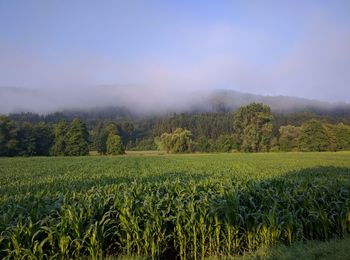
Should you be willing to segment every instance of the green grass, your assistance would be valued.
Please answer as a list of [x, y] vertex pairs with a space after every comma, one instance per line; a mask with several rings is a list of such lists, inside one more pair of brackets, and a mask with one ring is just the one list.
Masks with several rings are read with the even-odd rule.
[[170, 155], [143, 152], [118, 156], [5, 158], [0, 158], [0, 258], [16, 259], [22, 257], [32, 259], [89, 257], [93, 259], [118, 256], [139, 257], [147, 256], [192, 258], [234, 256], [250, 251], [273, 247], [278, 244], [288, 244], [306, 240], [326, 240], [342, 236], [350, 231], [350, 152], [328, 153], [196, 154]]

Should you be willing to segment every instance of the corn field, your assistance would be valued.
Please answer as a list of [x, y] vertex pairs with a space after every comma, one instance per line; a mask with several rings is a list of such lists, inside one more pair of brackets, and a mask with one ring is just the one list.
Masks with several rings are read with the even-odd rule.
[[81, 258], [98, 259], [121, 256], [159, 258], [200, 259], [210, 256], [233, 256], [257, 249], [262, 246], [271, 246], [280, 243], [288, 244], [302, 240], [325, 240], [350, 233], [350, 153], [234, 154], [100, 157], [99, 156], [67, 158], [54, 157], [48, 158], [0, 158], [0, 259], [56, 259]]

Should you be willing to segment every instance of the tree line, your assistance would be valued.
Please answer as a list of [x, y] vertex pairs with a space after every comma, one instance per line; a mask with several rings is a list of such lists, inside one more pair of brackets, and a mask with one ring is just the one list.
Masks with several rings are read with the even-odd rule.
[[342, 118], [324, 117], [307, 112], [295, 114], [273, 114], [269, 106], [259, 103], [252, 103], [233, 112], [211, 113], [196, 113], [178, 114], [157, 118], [153, 117], [143, 118], [120, 118], [113, 120], [93, 118], [86, 119], [71, 118], [71, 120], [59, 120], [55, 117], [54, 123], [47, 121], [39, 121], [45, 117], [39, 117], [27, 112], [21, 115], [0, 116], [0, 156], [79, 156], [88, 155], [90, 150], [96, 151], [100, 154], [123, 154], [126, 150], [165, 150], [171, 153], [194, 152], [228, 152], [232, 151], [253, 152], [284, 151], [329, 151], [350, 150], [350, 126], [342, 122]]
[[[89, 154], [91, 143], [90, 135], [85, 124], [79, 119], [73, 119], [70, 123], [66, 121], [62, 120], [52, 126], [41, 122], [35, 125], [25, 122], [22, 124], [16, 125], [14, 121], [5, 116], [0, 116], [0, 156], [84, 156]], [[103, 145], [105, 148], [99, 151], [103, 154], [124, 154], [124, 148], [120, 136], [117, 135], [116, 129], [111, 129], [106, 134], [105, 142]]]
[[[167, 152], [177, 153], [182, 152], [191, 152], [195, 151], [202, 152], [223, 152], [236, 151], [247, 152], [292, 151], [333, 151], [350, 150], [350, 126], [342, 123], [334, 124], [323, 122], [318, 119], [312, 118], [304, 121], [301, 125], [297, 126], [289, 124], [279, 126], [269, 107], [265, 105], [256, 103], [251, 104], [240, 108], [232, 115], [232, 130], [224, 131], [215, 138], [207, 138], [204, 136], [197, 136], [187, 129], [182, 129], [183, 125], [173, 131], [162, 134], [160, 139], [161, 143]], [[181, 138], [184, 134], [187, 138]], [[278, 127], [276, 131], [276, 124]]]

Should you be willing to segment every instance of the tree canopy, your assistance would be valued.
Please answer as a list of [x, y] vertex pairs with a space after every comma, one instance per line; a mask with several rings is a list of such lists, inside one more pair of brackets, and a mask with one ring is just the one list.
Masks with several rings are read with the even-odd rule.
[[7, 117], [5, 116], [0, 115], [0, 156], [12, 156], [16, 154], [17, 142], [18, 144], [17, 137], [17, 131], [15, 123]]
[[193, 148], [193, 146], [192, 133], [188, 130], [180, 128], [176, 128], [174, 132], [170, 133], [163, 133], [160, 138], [161, 141], [164, 147], [167, 152], [176, 153], [182, 153], [191, 152]]
[[106, 144], [107, 148], [107, 154], [113, 155], [117, 155], [124, 154], [125, 152], [122, 142], [121, 137], [113, 132], [114, 131], [111, 131], [108, 136]]
[[88, 155], [89, 153], [89, 135], [85, 124], [79, 119], [74, 119], [70, 125], [66, 135], [66, 140], [65, 155], [72, 156], [77, 156]]
[[62, 120], [57, 124], [55, 125], [54, 130], [54, 143], [51, 149], [51, 154], [57, 156], [61, 156], [66, 155], [66, 140], [67, 134], [69, 127], [68, 123], [64, 120]]
[[242, 151], [251, 152], [269, 151], [272, 134], [272, 121], [273, 117], [270, 108], [266, 105], [258, 103], [252, 103], [252, 104], [239, 108], [234, 114], [233, 125], [234, 131]]
[[298, 150], [300, 133], [301, 132], [300, 127], [298, 127], [290, 125], [285, 125], [287, 126], [281, 126], [279, 130], [280, 135], [279, 140], [279, 146], [281, 151], [296, 151]]
[[301, 131], [299, 140], [299, 144], [302, 151], [325, 151], [327, 150], [329, 145], [329, 141], [327, 135], [325, 126], [319, 121], [314, 119], [304, 123], [301, 127]]

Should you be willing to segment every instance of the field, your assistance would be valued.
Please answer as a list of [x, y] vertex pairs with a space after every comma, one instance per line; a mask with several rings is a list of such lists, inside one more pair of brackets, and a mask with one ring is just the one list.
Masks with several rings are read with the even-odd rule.
[[350, 152], [332, 153], [289, 153], [170, 155], [139, 153], [123, 156], [4, 158], [0, 158], [0, 258], [16, 259], [20, 258], [41, 259], [89, 258], [94, 259], [119, 256], [142, 256], [170, 258], [193, 258], [233, 256], [278, 244], [288, 245], [305, 240], [325, 240], [342, 237], [350, 232]]

